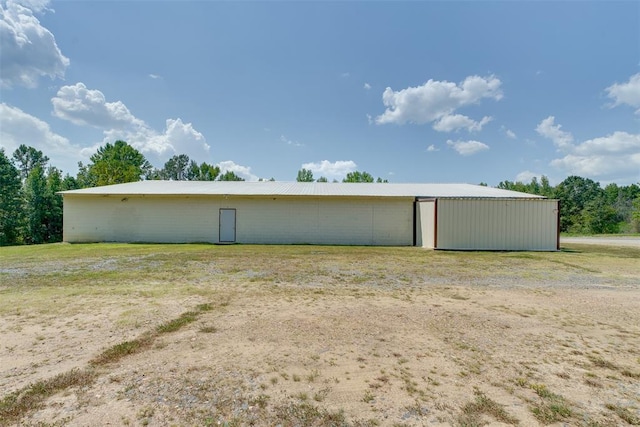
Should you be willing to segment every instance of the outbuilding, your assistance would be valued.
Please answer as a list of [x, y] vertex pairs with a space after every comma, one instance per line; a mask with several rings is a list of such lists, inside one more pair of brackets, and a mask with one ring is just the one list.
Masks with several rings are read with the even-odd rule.
[[559, 201], [529, 194], [469, 184], [320, 183], [273, 182], [140, 181], [136, 182], [61, 192], [64, 198], [64, 242], [147, 242], [170, 243], [195, 242], [263, 244], [300, 244], [421, 246], [427, 248], [453, 250], [526, 250], [551, 251], [559, 249]]

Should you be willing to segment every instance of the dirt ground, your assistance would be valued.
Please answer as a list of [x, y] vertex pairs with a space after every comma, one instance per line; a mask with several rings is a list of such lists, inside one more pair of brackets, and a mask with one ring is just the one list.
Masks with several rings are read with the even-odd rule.
[[[55, 259], [48, 264], [32, 260], [14, 260], [0, 257], [0, 298], [4, 299], [0, 328], [0, 398], [28, 389], [30, 384], [87, 366], [104, 349], [135, 337], [206, 302], [214, 308], [175, 332], [158, 335], [149, 348], [98, 368], [95, 380], [60, 391], [18, 418], [0, 420], [0, 425], [77, 426], [112, 425], [374, 425], [387, 426], [506, 425], [561, 425], [610, 426], [640, 424], [640, 258], [637, 250], [632, 256], [592, 254], [580, 248], [553, 254], [514, 254], [438, 253], [411, 248], [390, 256], [382, 250], [364, 253], [306, 247], [260, 258], [205, 255], [156, 257], [152, 252], [137, 258], [121, 251], [101, 257]], [[93, 273], [131, 281], [126, 292], [121, 287], [107, 288], [110, 278], [93, 279]], [[79, 273], [84, 284], [76, 290], [62, 290]]]

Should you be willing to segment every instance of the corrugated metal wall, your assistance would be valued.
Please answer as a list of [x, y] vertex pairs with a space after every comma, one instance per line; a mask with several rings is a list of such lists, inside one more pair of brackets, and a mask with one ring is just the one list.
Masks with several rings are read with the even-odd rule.
[[557, 249], [557, 225], [558, 205], [556, 200], [543, 199], [533, 200], [503, 199], [438, 199], [437, 210], [437, 249], [484, 250], [538, 250], [551, 251]]
[[402, 198], [354, 198], [232, 197], [168, 197], [133, 196], [125, 197], [84, 196], [64, 195], [64, 240], [70, 242], [116, 241], [123, 242], [219, 242], [219, 208], [236, 208], [236, 242], [241, 243], [250, 243], [380, 245], [404, 246], [413, 244], [413, 214], [412, 199]]

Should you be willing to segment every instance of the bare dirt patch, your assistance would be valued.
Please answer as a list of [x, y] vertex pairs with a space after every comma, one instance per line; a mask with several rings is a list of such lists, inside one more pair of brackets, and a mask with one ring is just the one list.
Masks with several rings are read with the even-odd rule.
[[[206, 302], [213, 307], [189, 323], [155, 336], [147, 349], [95, 368], [89, 381], [57, 391], [16, 418], [0, 420], [0, 425], [417, 425], [616, 425], [633, 424], [640, 416], [640, 250], [574, 246], [557, 253], [465, 253], [424, 251], [416, 248], [365, 248], [174, 245], [52, 245], [26, 258], [23, 248], [0, 250], [2, 264], [0, 302], [0, 411], [12, 394], [25, 394], [29, 385], [70, 371], [88, 369], [91, 360], [112, 346], [139, 337]], [[44, 259], [54, 269], [42, 270]]]

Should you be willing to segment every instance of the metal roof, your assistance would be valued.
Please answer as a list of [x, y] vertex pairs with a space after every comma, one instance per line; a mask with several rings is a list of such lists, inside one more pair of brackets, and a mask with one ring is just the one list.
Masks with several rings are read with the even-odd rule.
[[263, 181], [253, 182], [221, 181], [168, 181], [150, 180], [75, 190], [61, 191], [62, 195], [205, 195], [269, 196], [333, 196], [356, 197], [409, 197], [470, 198], [523, 198], [534, 199], [543, 197], [530, 194], [470, 184], [434, 183], [350, 183], [286, 182]]

